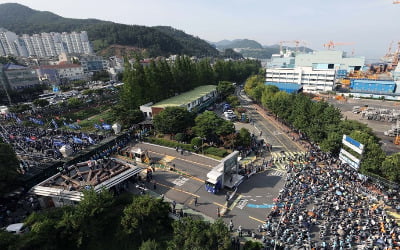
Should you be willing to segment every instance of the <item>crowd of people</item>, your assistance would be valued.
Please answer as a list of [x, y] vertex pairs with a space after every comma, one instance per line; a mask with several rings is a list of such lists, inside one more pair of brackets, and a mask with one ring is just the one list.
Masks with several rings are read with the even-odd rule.
[[35, 158], [35, 160], [40, 159], [44, 159], [59, 160], [65, 157], [60, 151], [60, 148], [66, 145], [72, 150], [72, 155], [77, 153], [90, 146], [105, 139], [105, 135], [91, 133], [89, 134], [76, 131], [70, 131], [58, 129], [51, 129], [40, 127], [30, 127], [19, 124], [5, 124], [0, 127], [3, 140], [8, 142], [13, 145], [14, 151], [28, 160], [21, 162], [21, 168], [22, 172], [29, 171], [30, 161], [29, 159]]
[[275, 200], [275, 205], [262, 227], [265, 232], [262, 240], [268, 248], [276, 247], [290, 249], [294, 247], [308, 246], [315, 249], [352, 249], [359, 247], [366, 249], [394, 249], [400, 246], [400, 225], [388, 215], [385, 209], [389, 200], [393, 203], [398, 204], [397, 197], [385, 194], [382, 185], [369, 182], [367, 178], [359, 173], [354, 169], [325, 153], [312, 146], [305, 159], [309, 162], [305, 164], [290, 164], [286, 165], [287, 175], [285, 186]]

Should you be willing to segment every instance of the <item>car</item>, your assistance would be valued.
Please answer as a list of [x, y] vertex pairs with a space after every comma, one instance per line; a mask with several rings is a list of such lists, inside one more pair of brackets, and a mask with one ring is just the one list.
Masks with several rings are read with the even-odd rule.
[[230, 121], [235, 120], [237, 119], [237, 116], [234, 114], [226, 114], [225, 117], [227, 120], [232, 120]]
[[224, 113], [224, 115], [231, 114], [233, 115], [235, 113], [231, 110], [226, 110]]
[[8, 225], [5, 229], [5, 231], [16, 234], [21, 234], [27, 232], [27, 227], [23, 224], [25, 223], [15, 223], [17, 224], [12, 224]]

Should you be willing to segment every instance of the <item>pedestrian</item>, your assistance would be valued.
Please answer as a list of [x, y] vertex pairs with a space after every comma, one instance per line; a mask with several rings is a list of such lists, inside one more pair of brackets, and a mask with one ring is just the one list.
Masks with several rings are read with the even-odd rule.
[[237, 230], [239, 235], [239, 237], [242, 237], [242, 228], [240, 224]]
[[164, 194], [161, 194], [161, 201], [164, 201]]
[[196, 197], [194, 197], [194, 205], [197, 206], [198, 198]]
[[153, 187], [155, 191], [156, 189], [156, 182], [154, 180]]
[[176, 205], [176, 201], [173, 200], [172, 203], [173, 210], [175, 210]]
[[233, 230], [234, 224], [233, 226], [233, 222], [234, 221], [230, 220], [229, 227], [230, 232], [234, 231]]
[[221, 208], [217, 207], [217, 216], [219, 219], [220, 215], [220, 209]]

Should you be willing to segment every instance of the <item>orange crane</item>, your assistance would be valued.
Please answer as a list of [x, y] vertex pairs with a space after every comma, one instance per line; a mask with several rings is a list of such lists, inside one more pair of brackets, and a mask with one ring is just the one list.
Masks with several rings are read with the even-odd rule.
[[352, 45], [355, 43], [351, 42], [347, 43], [341, 42], [336, 42], [330, 41], [326, 44], [323, 44], [324, 47], [330, 49], [332, 49], [339, 45]]

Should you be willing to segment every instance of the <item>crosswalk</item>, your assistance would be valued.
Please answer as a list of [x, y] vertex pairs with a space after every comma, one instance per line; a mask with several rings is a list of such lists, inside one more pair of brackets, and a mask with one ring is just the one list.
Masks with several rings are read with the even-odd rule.
[[286, 173], [284, 171], [280, 170], [274, 170], [267, 172], [267, 176], [273, 176], [284, 177]]
[[298, 151], [293, 151], [285, 152], [287, 151], [283, 151], [279, 152], [271, 152], [271, 156], [273, 160], [273, 163], [276, 169], [282, 170], [286, 170], [284, 167], [292, 162], [295, 164], [304, 163], [305, 161], [304, 157], [305, 153], [306, 152]]

